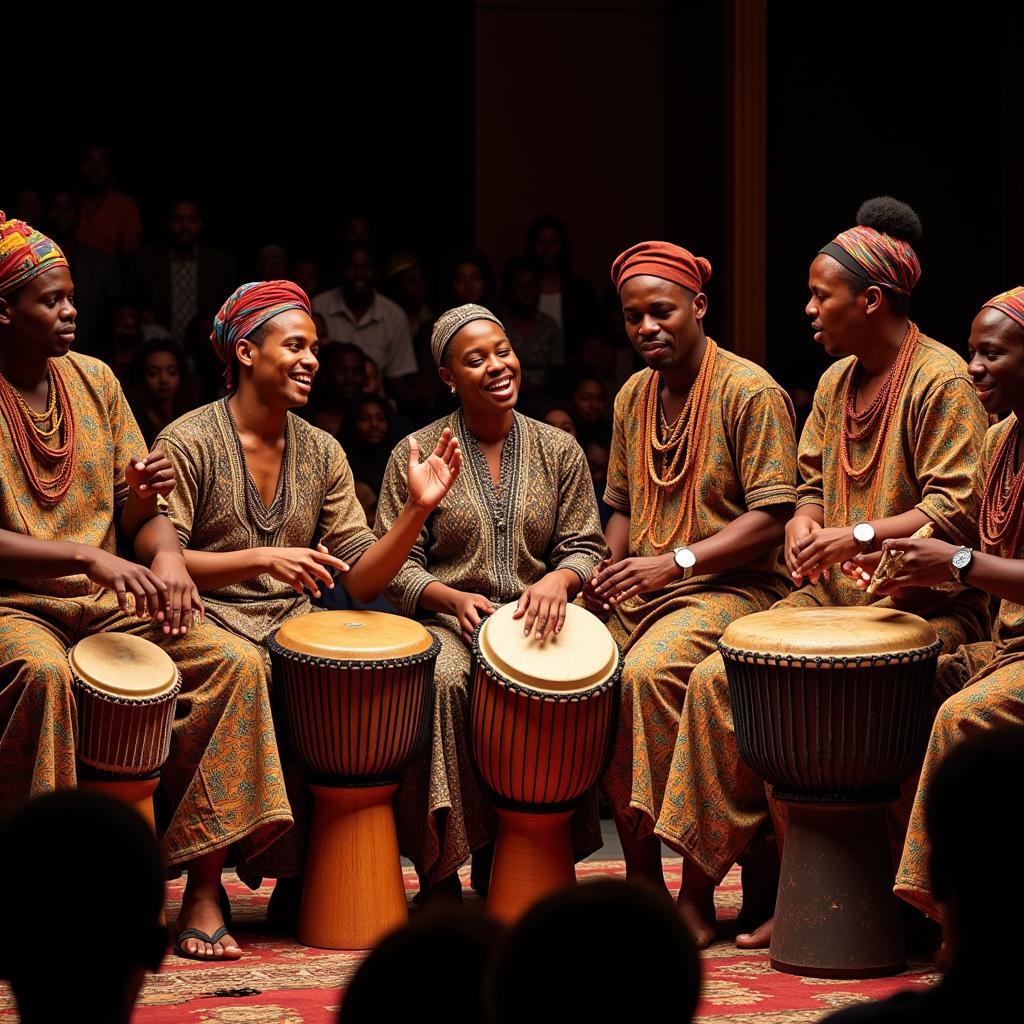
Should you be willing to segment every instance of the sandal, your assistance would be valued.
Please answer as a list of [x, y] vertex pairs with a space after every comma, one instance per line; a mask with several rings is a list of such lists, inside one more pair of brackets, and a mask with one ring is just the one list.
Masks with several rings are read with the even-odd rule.
[[208, 956], [188, 951], [183, 948], [182, 943], [186, 940], [192, 938], [211, 945], [218, 943], [228, 932], [227, 926], [222, 926], [210, 935], [197, 928], [186, 928], [177, 935], [174, 948], [175, 954], [183, 958], [204, 961], [217, 961], [236, 960], [240, 958], [214, 955]]

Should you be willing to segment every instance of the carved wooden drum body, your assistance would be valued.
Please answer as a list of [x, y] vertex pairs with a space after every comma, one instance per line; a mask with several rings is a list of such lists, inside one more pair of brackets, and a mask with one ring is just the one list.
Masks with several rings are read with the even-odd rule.
[[940, 645], [930, 624], [915, 615], [881, 607], [775, 608], [745, 617], [729, 625], [718, 644], [725, 660], [737, 739], [742, 757], [773, 786], [774, 796], [787, 803], [789, 812], [771, 953], [773, 967], [794, 973], [828, 977], [878, 976], [899, 971], [905, 962], [897, 901], [891, 892], [894, 870], [886, 832], [885, 810], [923, 755], [932, 718], [932, 690]]
[[514, 604], [501, 608], [478, 626], [474, 639], [469, 740], [476, 767], [495, 800], [499, 823], [488, 901], [489, 912], [506, 921], [514, 920], [542, 895], [575, 880], [569, 822], [574, 805], [596, 784], [606, 764], [616, 721], [621, 660], [618, 649], [602, 622], [584, 609], [569, 604], [562, 633], [542, 644], [523, 636], [523, 619], [513, 620]]
[[282, 688], [292, 745], [308, 774], [315, 802], [297, 937], [307, 946], [343, 949], [370, 949], [379, 938], [408, 918], [391, 801], [401, 772], [420, 752], [430, 729], [433, 674], [440, 643], [415, 620], [372, 611], [329, 611], [295, 617], [284, 624], [269, 643], [276, 685]]
[[169, 753], [176, 704], [181, 678], [172, 659], [157, 645], [134, 635], [110, 632], [94, 634], [81, 640], [68, 653], [77, 710], [79, 778], [81, 787], [103, 790], [134, 806], [153, 824], [152, 795], [158, 783], [160, 770]]

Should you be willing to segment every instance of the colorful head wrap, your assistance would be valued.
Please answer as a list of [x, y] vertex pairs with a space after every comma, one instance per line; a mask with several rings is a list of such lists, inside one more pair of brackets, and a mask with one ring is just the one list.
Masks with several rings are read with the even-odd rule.
[[10, 293], [38, 274], [58, 266], [68, 267], [68, 261], [56, 243], [23, 221], [13, 219], [8, 221], [5, 213], [0, 209], [0, 296]]
[[497, 324], [504, 332], [504, 326], [494, 314], [483, 306], [471, 303], [450, 309], [441, 315], [434, 325], [431, 337], [431, 349], [436, 365], [441, 365], [446, 348], [458, 331], [467, 324], [479, 320], [487, 320]]
[[264, 282], [252, 282], [242, 285], [231, 294], [215, 317], [210, 339], [217, 355], [225, 365], [224, 379], [229, 390], [233, 389], [234, 350], [237, 341], [248, 336], [267, 321], [286, 310], [299, 309], [310, 315], [312, 311], [308, 297], [301, 287], [287, 280], [276, 280]]
[[918, 257], [910, 243], [868, 226], [859, 225], [841, 233], [819, 251], [832, 257], [856, 276], [900, 294], [909, 296], [921, 276], [921, 269]]
[[709, 261], [703, 257], [696, 257], [686, 249], [671, 243], [662, 241], [646, 241], [633, 246], [623, 252], [614, 260], [611, 270], [611, 278], [616, 291], [621, 290], [622, 284], [629, 278], [642, 275], [655, 276], [677, 284], [695, 293], [700, 293], [711, 276], [712, 269]]
[[1024, 286], [1018, 286], [996, 296], [984, 303], [982, 308], [990, 307], [999, 310], [1017, 322], [1020, 326], [1024, 327]]

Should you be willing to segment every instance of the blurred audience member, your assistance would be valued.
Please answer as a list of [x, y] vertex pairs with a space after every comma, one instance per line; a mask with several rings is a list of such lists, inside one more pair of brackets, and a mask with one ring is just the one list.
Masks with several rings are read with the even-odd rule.
[[[433, 909], [418, 913], [407, 925], [385, 937], [360, 966], [345, 992], [338, 1020], [339, 1024], [371, 1024], [416, 1020], [442, 1020], [448, 1024], [481, 1024], [486, 1018], [483, 1002], [483, 981], [501, 934], [501, 927], [483, 914]], [[451, 985], [438, 984], [442, 978], [452, 978]]]
[[315, 377], [310, 400], [307, 406], [310, 422], [336, 437], [340, 437], [346, 409], [360, 394], [367, 390], [367, 359], [357, 344], [333, 342], [320, 349], [318, 354], [319, 368]]
[[169, 205], [165, 225], [167, 240], [161, 244], [144, 246], [128, 263], [128, 279], [129, 293], [152, 320], [167, 327], [176, 341], [184, 343], [187, 326], [200, 311], [213, 308], [238, 285], [234, 259], [222, 251], [203, 242], [204, 223], [200, 205], [192, 198], [177, 198]]
[[285, 277], [297, 284], [311, 297], [319, 294], [323, 289], [323, 281], [319, 263], [314, 259], [308, 256], [297, 259], [292, 265], [290, 273]]
[[949, 753], [933, 776], [926, 804], [926, 828], [932, 847], [930, 862], [931, 887], [942, 913], [943, 946], [940, 955], [944, 972], [941, 982], [923, 991], [903, 991], [883, 1001], [852, 1006], [827, 1018], [828, 1024], [884, 1024], [891, 1022], [947, 1022], [1011, 1020], [1007, 1000], [1020, 959], [1020, 922], [1024, 912], [1024, 898], [1012, 871], [1005, 884], [990, 860], [993, 851], [1007, 850], [1007, 813], [1020, 804], [1020, 782], [1024, 775], [1024, 728], [997, 726], [971, 735]]
[[348, 216], [343, 220], [336, 239], [343, 250], [353, 246], [361, 246], [373, 250], [377, 243], [376, 232], [372, 221], [369, 216], [362, 212], [357, 212]]
[[78, 238], [82, 242], [115, 256], [122, 256], [137, 249], [141, 243], [142, 223], [137, 203], [133, 198], [114, 189], [114, 174], [109, 151], [104, 145], [92, 144], [84, 149], [79, 168], [81, 187]]
[[357, 344], [367, 355], [375, 361], [397, 397], [401, 399], [412, 393], [409, 379], [416, 373], [417, 367], [406, 315], [401, 308], [376, 290], [377, 266], [371, 250], [362, 245], [354, 245], [345, 251], [341, 264], [339, 285], [314, 297], [313, 308], [325, 317], [332, 340]]
[[313, 312], [312, 318], [317, 334], [317, 340], [321, 347], [328, 345], [330, 341], [326, 319], [321, 314]]
[[289, 262], [287, 252], [282, 246], [275, 244], [269, 244], [262, 247], [257, 255], [257, 272], [256, 279], [263, 281], [290, 279], [288, 275]]
[[[0, 827], [0, 877], [6, 881], [3, 902], [4, 927], [0, 931], [0, 977], [9, 980], [22, 1024], [52, 1024], [57, 1021], [96, 1024], [127, 1024], [146, 973], [158, 970], [167, 948], [167, 931], [161, 920], [164, 892], [164, 873], [157, 839], [151, 828], [133, 808], [108, 796], [77, 789], [43, 795], [17, 809]], [[61, 950], [59, 970], [45, 950]]]
[[592, 438], [603, 440], [607, 445], [611, 435], [611, 425], [609, 417], [609, 401], [604, 381], [590, 373], [584, 372], [576, 376], [571, 392], [571, 409], [581, 443]]
[[599, 438], [593, 437], [584, 441], [583, 447], [587, 460], [595, 490], [595, 494], [602, 526], [606, 526], [614, 511], [603, 499], [607, 481], [607, 471], [610, 454], [609, 444]]
[[482, 254], [473, 250], [459, 250], [449, 255], [444, 262], [440, 277], [439, 304], [440, 309], [449, 309], [463, 304], [474, 303], [493, 309], [495, 303], [494, 277], [490, 264]]
[[379, 494], [387, 464], [397, 439], [393, 434], [394, 412], [386, 399], [371, 393], [363, 393], [350, 403], [345, 413], [340, 439], [353, 473], [355, 480], [368, 484], [375, 493]]
[[532, 263], [524, 258], [516, 258], [507, 264], [503, 278], [504, 314], [502, 320], [508, 338], [521, 366], [521, 392], [544, 390], [548, 384], [550, 371], [565, 364], [565, 350], [561, 330], [552, 318], [539, 310], [540, 288], [539, 277]]
[[[364, 481], [354, 480], [354, 487], [357, 500], [362, 508], [368, 524], [372, 529], [376, 516], [376, 512], [380, 494]], [[343, 588], [336, 588], [343, 591]]]
[[159, 432], [188, 409], [187, 395], [184, 388], [185, 366], [184, 353], [174, 341], [156, 338], [143, 343], [135, 352], [131, 367], [131, 406], [143, 436], [150, 450]]
[[540, 279], [540, 293], [539, 308], [556, 322], [570, 346], [579, 341], [587, 331], [595, 326], [598, 312], [596, 299], [592, 286], [584, 279], [572, 273], [568, 232], [563, 222], [555, 216], [545, 215], [535, 220], [527, 231], [526, 256], [534, 264]]
[[11, 217], [26, 221], [31, 224], [43, 224], [46, 216], [46, 207], [42, 192], [36, 188], [20, 188], [15, 194], [14, 202], [7, 212]]
[[135, 352], [145, 340], [142, 333], [142, 324], [138, 308], [130, 303], [121, 303], [112, 309], [103, 330], [99, 344], [99, 357], [110, 366], [118, 380], [126, 390], [131, 390], [131, 367]]
[[577, 436], [576, 426], [568, 403], [552, 399], [548, 399], [539, 411], [539, 418], [545, 423], [567, 432], [573, 436]]
[[[626, 881], [606, 880], [563, 889], [535, 905], [508, 933], [500, 945], [484, 987], [491, 1024], [564, 1024], [568, 1021], [670, 1021], [685, 1024], [693, 1018], [700, 990], [700, 963], [688, 929], [670, 902], [650, 888]], [[656, 981], [671, 978], [669, 996]], [[595, 975], [595, 957], [608, 968]]]
[[120, 292], [120, 283], [116, 258], [107, 252], [79, 240], [77, 234], [79, 223], [79, 200], [70, 188], [57, 188], [49, 194], [46, 220], [49, 235], [56, 241], [68, 259], [75, 284], [76, 330], [75, 351], [97, 356], [97, 346], [102, 333], [102, 319]]
[[434, 316], [426, 301], [427, 293], [427, 281], [420, 262], [413, 253], [401, 252], [391, 257], [386, 268], [384, 290], [387, 296], [402, 308], [406, 315], [411, 338], [415, 338], [422, 327], [432, 328]]

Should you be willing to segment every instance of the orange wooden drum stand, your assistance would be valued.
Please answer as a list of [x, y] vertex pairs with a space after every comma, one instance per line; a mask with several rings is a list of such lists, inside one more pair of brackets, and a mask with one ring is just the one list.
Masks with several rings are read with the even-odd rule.
[[161, 648], [139, 636], [110, 632], [87, 636], [70, 650], [68, 657], [73, 677], [78, 716], [79, 786], [105, 792], [133, 806], [155, 828], [152, 797], [158, 784], [160, 770], [168, 755], [180, 677], [172, 660]]
[[276, 685], [282, 687], [293, 746], [310, 779], [314, 804], [298, 930], [299, 941], [308, 946], [339, 949], [370, 949], [382, 936], [407, 920], [407, 904], [402, 876], [392, 804], [399, 774], [420, 751], [430, 728], [433, 674], [440, 643], [417, 622], [397, 616], [367, 611], [330, 611], [295, 617], [284, 624], [269, 643]]
[[940, 645], [930, 624], [914, 615], [879, 607], [780, 608], [750, 615], [729, 625], [720, 642], [728, 676], [737, 741], [744, 760], [774, 787], [774, 797], [787, 803], [788, 815], [770, 957], [776, 970], [819, 977], [873, 977], [899, 972], [906, 962], [898, 903], [892, 892], [894, 872], [884, 812], [924, 751], [932, 718], [932, 688]]
[[616, 715], [621, 664], [618, 650], [604, 624], [579, 606], [568, 605], [563, 633], [541, 644], [523, 636], [523, 620], [513, 620], [514, 604], [502, 607], [478, 626], [474, 638], [470, 730], [471, 751], [481, 776], [494, 797], [499, 821], [487, 903], [489, 914], [508, 923], [517, 919], [536, 901], [553, 890], [576, 883], [569, 822], [575, 804], [596, 783], [607, 761]]

